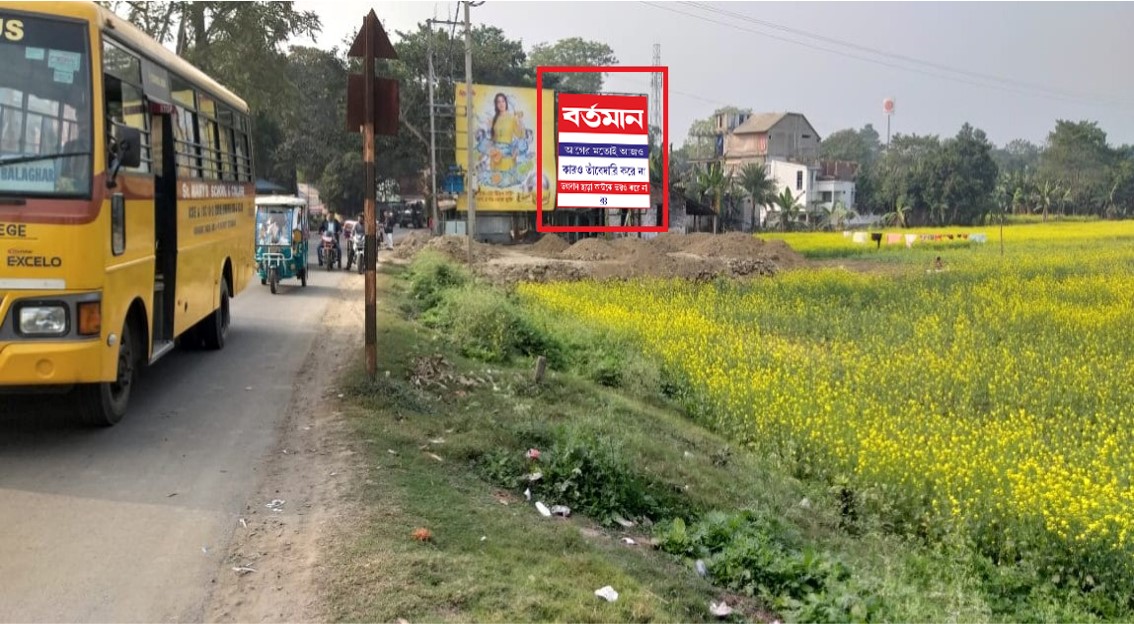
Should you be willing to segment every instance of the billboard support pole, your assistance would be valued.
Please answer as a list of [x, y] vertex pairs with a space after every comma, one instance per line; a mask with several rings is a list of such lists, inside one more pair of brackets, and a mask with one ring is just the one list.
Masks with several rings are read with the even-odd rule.
[[468, 205], [467, 218], [468, 253], [468, 264], [473, 266], [474, 260], [473, 247], [475, 236], [475, 174], [473, 163], [474, 140], [475, 136], [474, 125], [472, 62], [472, 45], [470, 12], [471, 4], [468, 0], [464, 4], [465, 50], [466, 97], [466, 107], [467, 125], [466, 129], [467, 155], [467, 181], [466, 188]]
[[433, 46], [434, 42], [431, 20], [430, 23], [428, 60], [429, 80], [429, 99], [430, 121], [431, 194], [432, 202], [431, 212], [432, 226], [431, 230], [433, 235], [440, 235], [440, 219], [437, 195], [437, 161], [436, 157], [435, 94], [435, 79]]

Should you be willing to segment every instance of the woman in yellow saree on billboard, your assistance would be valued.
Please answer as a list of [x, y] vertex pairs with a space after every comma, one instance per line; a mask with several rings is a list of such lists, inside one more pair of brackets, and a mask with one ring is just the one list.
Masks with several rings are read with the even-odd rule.
[[480, 168], [479, 183], [483, 186], [502, 188], [517, 186], [523, 182], [523, 178], [534, 169], [534, 138], [524, 125], [524, 110], [518, 110], [515, 99], [510, 99], [504, 92], [497, 92], [493, 99], [493, 113], [486, 128], [478, 128], [477, 135], [478, 149], [482, 162], [487, 165]]
[[[456, 162], [463, 167], [467, 161], [472, 173], [477, 210], [490, 212], [535, 211], [535, 196], [540, 184], [544, 190], [544, 209], [554, 206], [555, 176], [554, 91], [544, 89], [541, 100], [534, 88], [493, 85], [473, 85], [471, 116], [464, 113], [469, 94], [464, 83], [457, 83], [454, 94], [456, 104], [461, 112], [456, 119]], [[537, 132], [542, 133], [543, 171], [536, 171]], [[467, 210], [467, 195], [462, 193], [457, 196], [457, 210]]]

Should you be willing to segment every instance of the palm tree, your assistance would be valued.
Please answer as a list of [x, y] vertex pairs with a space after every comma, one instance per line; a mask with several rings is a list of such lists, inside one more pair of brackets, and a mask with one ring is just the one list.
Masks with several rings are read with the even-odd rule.
[[909, 206], [900, 201], [895, 206], [895, 210], [887, 214], [883, 215], [883, 221], [889, 225], [903, 228], [907, 227], [907, 217], [910, 211]]
[[797, 219], [802, 207], [798, 200], [804, 194], [802, 193], [796, 197], [789, 188], [785, 186], [782, 192], [778, 195], [774, 197], [772, 202], [778, 210], [778, 221], [780, 226], [783, 231], [788, 231], [790, 228], [790, 223]]
[[775, 196], [775, 182], [767, 176], [765, 167], [751, 163], [744, 166], [740, 172], [740, 178], [739, 183], [752, 201], [753, 209], [753, 223], [758, 223], [759, 209], [770, 204]]
[[1062, 195], [1060, 187], [1058, 183], [1052, 184], [1050, 180], [1046, 180], [1041, 188], [1040, 186], [1037, 191], [1037, 210], [1042, 211], [1042, 220], [1046, 222], [1050, 211], [1059, 201]]
[[840, 229], [847, 219], [854, 218], [855, 214], [854, 212], [846, 208], [842, 201], [838, 200], [831, 205], [821, 207], [820, 226], [827, 229], [834, 230]]
[[703, 195], [707, 195], [711, 194], [713, 197], [713, 207], [716, 214], [713, 221], [714, 225], [714, 234], [717, 233], [720, 210], [721, 198], [727, 187], [729, 182], [729, 176], [725, 175], [723, 168], [720, 163], [710, 163], [707, 168], [698, 175], [697, 185], [700, 189]]

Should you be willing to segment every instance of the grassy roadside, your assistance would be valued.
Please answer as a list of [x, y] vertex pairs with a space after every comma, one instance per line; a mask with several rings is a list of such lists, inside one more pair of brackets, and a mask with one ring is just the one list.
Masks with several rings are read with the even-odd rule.
[[[357, 374], [346, 387], [348, 412], [372, 467], [360, 494], [371, 514], [359, 520], [357, 540], [340, 546], [330, 599], [335, 620], [526, 621], [713, 621], [708, 602], [727, 599], [735, 621], [1013, 621], [1083, 618], [1061, 610], [1060, 602], [973, 562], [966, 548], [915, 543], [887, 533], [870, 518], [855, 517], [839, 488], [796, 480], [781, 468], [693, 424], [678, 406], [688, 399], [683, 390], [621, 339], [520, 308], [504, 293], [473, 284], [460, 268], [424, 253], [409, 270], [387, 267], [380, 277], [380, 378], [372, 383]], [[535, 500], [571, 507], [571, 518], [543, 518], [532, 506]], [[530, 382], [532, 355], [548, 357], [551, 369], [541, 385]], [[592, 593], [609, 584], [621, 594], [615, 603], [603, 602]], [[416, 541], [411, 535], [418, 526], [431, 530], [431, 541]], [[530, 447], [542, 452], [537, 462], [524, 457]], [[705, 579], [694, 570], [697, 559], [705, 562]], [[1004, 591], [989, 591], [990, 583], [1002, 583]]]

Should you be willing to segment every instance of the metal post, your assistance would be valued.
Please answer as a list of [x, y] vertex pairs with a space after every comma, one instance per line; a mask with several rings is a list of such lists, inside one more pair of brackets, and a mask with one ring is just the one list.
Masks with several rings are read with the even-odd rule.
[[466, 189], [468, 201], [467, 223], [468, 249], [468, 265], [474, 264], [473, 247], [475, 236], [475, 172], [473, 168], [475, 144], [475, 119], [473, 106], [472, 53], [471, 21], [470, 14], [471, 2], [465, 1], [464, 6], [464, 18], [466, 49], [465, 54], [467, 137], [467, 176]]
[[441, 231], [438, 205], [437, 188], [436, 130], [435, 121], [435, 82], [432, 21], [430, 23], [428, 59], [429, 81], [430, 140], [431, 176], [432, 206], [432, 231], [433, 235], [439, 235]]
[[373, 11], [366, 18], [364, 28], [364, 54], [363, 65], [365, 118], [363, 130], [364, 134], [365, 199], [364, 204], [365, 238], [365, 351], [368, 376], [372, 379], [376, 378], [377, 369], [376, 346], [377, 331], [376, 306], [376, 261], [377, 253], [376, 228], [375, 116], [375, 43], [372, 33], [376, 30], [371, 22], [378, 20]]

